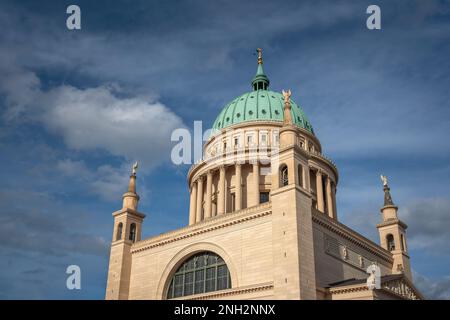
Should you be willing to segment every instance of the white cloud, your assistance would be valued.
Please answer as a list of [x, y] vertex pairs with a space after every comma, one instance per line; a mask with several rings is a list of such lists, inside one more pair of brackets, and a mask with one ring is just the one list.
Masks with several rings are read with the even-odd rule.
[[[131, 168], [131, 164], [124, 163], [119, 167], [114, 167], [110, 165], [102, 165], [95, 169], [90, 170], [84, 161], [80, 160], [63, 159], [58, 161], [55, 166], [58, 173], [62, 175], [76, 180], [82, 182], [82, 186], [86, 188], [86, 192], [94, 194], [105, 200], [117, 202], [123, 193], [127, 190]], [[144, 184], [139, 183], [139, 190], [138, 192], [141, 197], [146, 197], [149, 195], [149, 191]]]
[[58, 86], [48, 91], [40, 90], [40, 82], [34, 73], [19, 68], [2, 65], [0, 71], [6, 71], [9, 76], [0, 81], [0, 92], [5, 95], [8, 107], [3, 116], [8, 120], [22, 119], [36, 121], [42, 124], [51, 132], [61, 135], [64, 141], [69, 148], [83, 151], [104, 150], [113, 155], [121, 157], [129, 161], [139, 160], [146, 171], [169, 157], [171, 145], [170, 136], [172, 131], [176, 128], [183, 127], [183, 121], [166, 106], [156, 101], [149, 101], [145, 98], [140, 96], [132, 97], [124, 97], [117, 85], [105, 85], [92, 88], [80, 89], [66, 85]]
[[431, 198], [420, 200], [410, 204], [400, 211], [401, 218], [407, 223], [409, 236], [408, 239], [410, 248], [420, 249], [424, 249], [430, 252], [442, 255], [450, 255], [450, 250], [447, 248], [450, 241], [450, 200], [442, 198]]
[[413, 277], [415, 286], [419, 289], [426, 299], [436, 299], [441, 300], [445, 299], [446, 300], [450, 299], [450, 276], [441, 277], [443, 278], [437, 280], [426, 277], [418, 273], [413, 271]]
[[[413, 201], [403, 206], [400, 206], [398, 214], [400, 219], [408, 225], [407, 234], [408, 248], [416, 250], [426, 250], [429, 254], [450, 255], [450, 251], [447, 246], [450, 241], [450, 200], [442, 198], [428, 198]], [[378, 242], [378, 233], [376, 230], [376, 224], [382, 221], [378, 210], [364, 209], [352, 211], [344, 217], [345, 223], [359, 231], [374, 240]]]

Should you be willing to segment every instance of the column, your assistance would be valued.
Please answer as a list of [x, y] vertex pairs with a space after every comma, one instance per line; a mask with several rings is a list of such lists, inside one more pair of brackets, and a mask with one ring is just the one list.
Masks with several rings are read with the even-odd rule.
[[337, 220], [337, 214], [336, 197], [336, 186], [333, 182], [332, 185], [332, 196], [333, 210], [333, 214], [334, 214], [333, 218]]
[[319, 168], [316, 172], [316, 185], [317, 201], [318, 209], [320, 212], [324, 212], [324, 206], [323, 189], [322, 174]]
[[206, 196], [206, 202], [205, 219], [210, 218], [212, 215], [212, 172], [208, 170], [207, 177]]
[[219, 171], [219, 177], [218, 196], [218, 204], [217, 202], [218, 209], [217, 211], [218, 215], [224, 214], [225, 212], [225, 166], [220, 166]]
[[326, 181], [326, 193], [327, 209], [329, 217], [334, 218], [334, 211], [332, 197], [331, 180], [329, 176], [327, 176]]
[[190, 202], [189, 222], [189, 225], [191, 225], [195, 223], [196, 221], [196, 212], [197, 184], [195, 181], [192, 185], [191, 189]]
[[235, 206], [235, 210], [237, 211], [242, 209], [242, 190], [241, 175], [242, 177], [241, 170], [241, 165], [240, 163], [236, 163], [235, 168], [236, 188], [235, 199], [236, 203]]
[[203, 198], [203, 178], [204, 177], [200, 176], [197, 181], [197, 197], [196, 216], [196, 222], [200, 222], [202, 220], [202, 216]]
[[254, 190], [253, 195], [253, 201], [252, 205], [258, 205], [260, 200], [259, 187], [259, 163], [256, 159], [253, 165], [253, 186]]

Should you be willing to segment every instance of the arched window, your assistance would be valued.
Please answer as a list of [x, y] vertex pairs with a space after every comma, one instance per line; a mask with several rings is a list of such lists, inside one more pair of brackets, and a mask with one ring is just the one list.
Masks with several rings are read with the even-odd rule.
[[280, 187], [287, 186], [289, 182], [288, 179], [288, 169], [286, 165], [285, 165], [280, 168]]
[[388, 234], [386, 237], [387, 247], [389, 251], [391, 251], [395, 250], [395, 245], [394, 238], [392, 234]]
[[402, 251], [405, 251], [405, 247], [404, 236], [402, 233], [400, 237], [401, 237], [400, 243], [401, 241], [401, 247]]
[[123, 227], [123, 223], [121, 221], [117, 226], [116, 240], [121, 240], [122, 236]]
[[298, 185], [302, 187], [304, 187], [303, 182], [303, 169], [302, 165], [298, 165]]
[[167, 299], [209, 292], [231, 288], [231, 280], [228, 268], [223, 259], [215, 253], [206, 251], [195, 255], [186, 260], [177, 270], [170, 281], [167, 293]]
[[130, 241], [135, 242], [136, 236], [136, 224], [134, 223], [133, 222], [130, 226], [129, 240], [132, 240]]

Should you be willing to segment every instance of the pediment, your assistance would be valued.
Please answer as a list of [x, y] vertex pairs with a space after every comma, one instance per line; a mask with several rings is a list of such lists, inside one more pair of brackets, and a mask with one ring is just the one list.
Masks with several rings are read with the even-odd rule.
[[408, 300], [423, 300], [424, 298], [418, 290], [413, 286], [411, 282], [404, 277], [399, 277], [391, 279], [385, 279], [381, 284], [382, 289], [389, 292]]

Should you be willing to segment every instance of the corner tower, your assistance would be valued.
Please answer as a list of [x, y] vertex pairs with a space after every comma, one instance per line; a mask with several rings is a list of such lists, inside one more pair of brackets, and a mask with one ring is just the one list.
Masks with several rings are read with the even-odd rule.
[[110, 255], [106, 294], [106, 300], [119, 300], [128, 299], [131, 265], [131, 253], [130, 251], [132, 244], [141, 239], [141, 227], [145, 215], [137, 211], [138, 206], [139, 196], [136, 192], [136, 177], [137, 161], [133, 167], [132, 173], [129, 180], [128, 191], [123, 194], [123, 207], [112, 214], [114, 218], [114, 224]]
[[410, 266], [410, 260], [407, 247], [406, 234], [407, 225], [398, 218], [398, 207], [394, 205], [390, 192], [387, 179], [385, 176], [380, 176], [383, 182], [384, 200], [384, 205], [381, 209], [382, 218], [383, 220], [377, 227], [380, 237], [380, 246], [391, 252], [394, 260], [392, 268], [392, 274], [399, 274], [403, 273], [409, 280], [412, 280], [412, 276]]
[[309, 181], [304, 181], [305, 170], [308, 166], [308, 158], [297, 143], [298, 135], [298, 130], [293, 124], [291, 113], [290, 90], [283, 91], [284, 101], [284, 118], [283, 125], [280, 130], [280, 145], [278, 153], [271, 156], [272, 180], [272, 189], [270, 195], [272, 204], [273, 244], [274, 276], [274, 284], [275, 296], [282, 299], [316, 299], [316, 283], [314, 253], [312, 221], [312, 198], [309, 188]]

